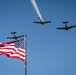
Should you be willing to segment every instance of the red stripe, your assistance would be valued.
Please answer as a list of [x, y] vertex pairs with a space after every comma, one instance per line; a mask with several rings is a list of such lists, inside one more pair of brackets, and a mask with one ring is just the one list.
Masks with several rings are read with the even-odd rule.
[[17, 48], [13, 46], [4, 46], [6, 47], [2, 47], [0, 48], [1, 52], [3, 50], [7, 51], [5, 50], [11, 51], [9, 50], [18, 51], [25, 53], [25, 50], [20, 48]]
[[17, 56], [11, 56], [8, 58], [17, 58], [23, 60], [21, 61], [25, 61], [25, 59], [23, 59]]
[[16, 48], [14, 43], [12, 42], [3, 42], [1, 43], [0, 44], [0, 54], [5, 54], [7, 57], [12, 58], [17, 58], [23, 60], [21, 61], [25, 61], [25, 50], [20, 48]]
[[5, 55], [10, 58], [14, 58], [21, 59], [23, 61], [25, 61], [25, 57], [23, 57], [19, 55], [17, 56], [18, 55], [8, 53], [8, 54]]

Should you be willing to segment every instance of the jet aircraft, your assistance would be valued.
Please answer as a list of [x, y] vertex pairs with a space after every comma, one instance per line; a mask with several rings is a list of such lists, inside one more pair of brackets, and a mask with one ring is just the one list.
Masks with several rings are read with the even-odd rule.
[[41, 25], [52, 22], [50, 21], [42, 21], [38, 16], [38, 19], [40, 19], [40, 22], [33, 21], [35, 22], [32, 23], [43, 24]]
[[76, 27], [76, 25], [71, 26], [67, 26], [67, 22], [68, 23], [70, 22], [66, 21], [61, 23], [65, 24], [65, 27], [60, 27], [56, 29], [64, 30], [68, 30], [72, 28]]
[[12, 35], [13, 33], [13, 37], [7, 37], [7, 39], [16, 39], [17, 40], [19, 38], [24, 37], [24, 35], [18, 36], [16, 36], [16, 32], [11, 32]]

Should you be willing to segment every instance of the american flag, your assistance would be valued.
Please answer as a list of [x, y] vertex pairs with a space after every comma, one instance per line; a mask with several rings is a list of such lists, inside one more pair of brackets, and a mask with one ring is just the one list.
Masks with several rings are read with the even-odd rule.
[[24, 41], [25, 43], [24, 39], [20, 39], [20, 40], [8, 42], [1, 42], [0, 45], [0, 54], [2, 54], [3, 56], [3, 54], [10, 58], [17, 58], [23, 60], [21, 61], [25, 61], [26, 58], [25, 57], [26, 51], [25, 53], [24, 45]]

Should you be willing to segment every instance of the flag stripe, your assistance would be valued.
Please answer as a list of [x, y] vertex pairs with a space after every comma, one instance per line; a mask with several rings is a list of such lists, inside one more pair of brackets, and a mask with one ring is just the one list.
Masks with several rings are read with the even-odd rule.
[[10, 58], [17, 58], [23, 60], [21, 61], [25, 61], [25, 57], [21, 56], [18, 54], [11, 54], [9, 53], [5, 55]]
[[[20, 48], [17, 48], [13, 46], [7, 46], [0, 48], [1, 49], [4, 50], [2, 49], [10, 51], [10, 49], [14, 51], [12, 52], [19, 50], [24, 53], [25, 53], [25, 50]], [[0, 50], [0, 51], [1, 51], [2, 50]]]
[[8, 42], [4, 42], [0, 43], [0, 54], [5, 54], [7, 57], [12, 58], [17, 58], [22, 60], [25, 61], [25, 55], [26, 53], [24, 49], [24, 39], [22, 39], [20, 40]]

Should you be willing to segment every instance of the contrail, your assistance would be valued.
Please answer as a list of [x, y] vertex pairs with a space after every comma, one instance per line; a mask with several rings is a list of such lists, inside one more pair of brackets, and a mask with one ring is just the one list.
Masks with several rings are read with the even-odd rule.
[[35, 1], [36, 0], [31, 0], [31, 2], [38, 16], [43, 23], [44, 21], [39, 10]]

